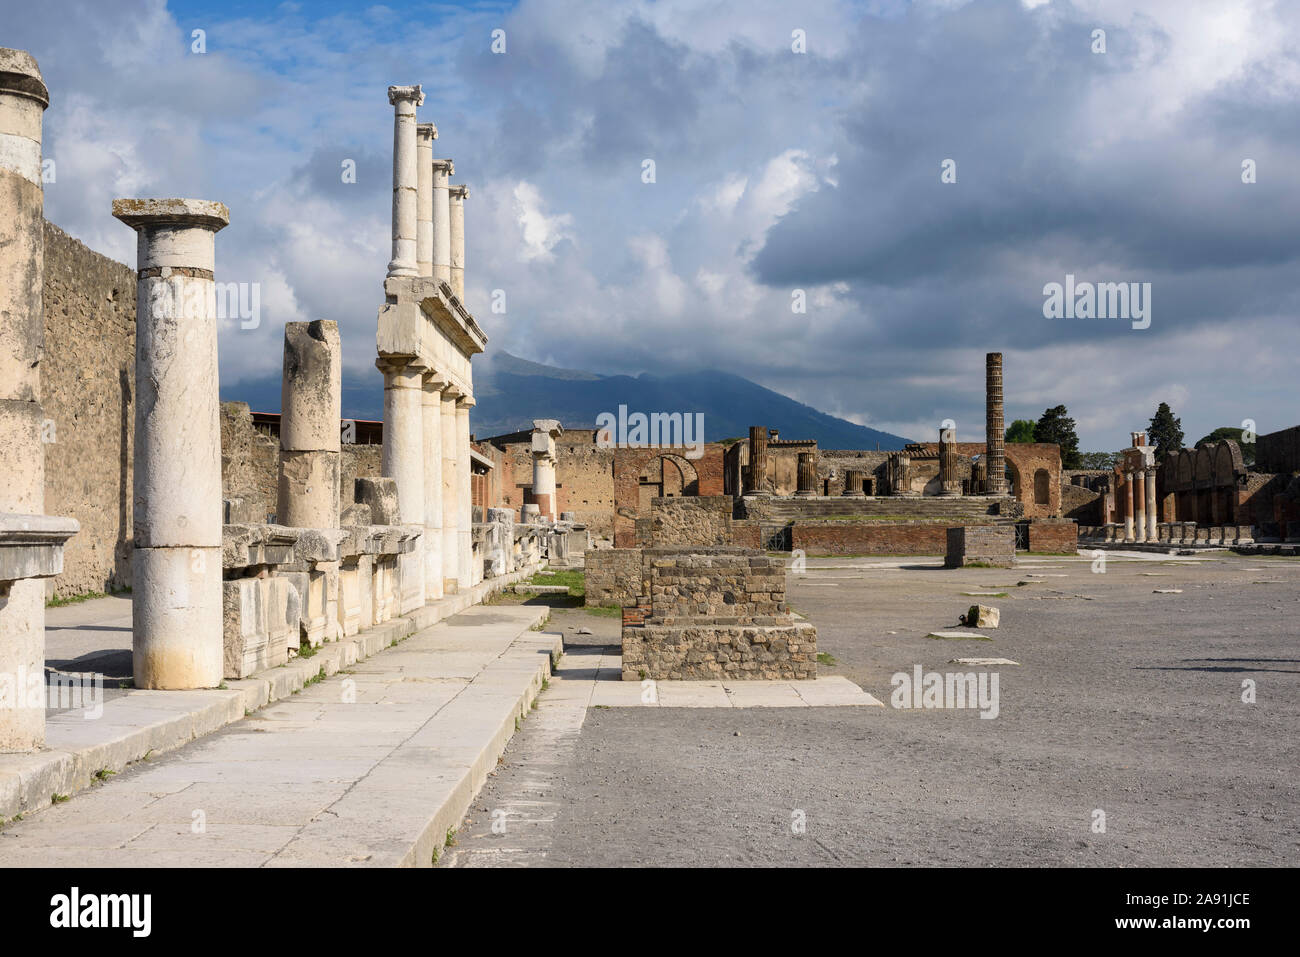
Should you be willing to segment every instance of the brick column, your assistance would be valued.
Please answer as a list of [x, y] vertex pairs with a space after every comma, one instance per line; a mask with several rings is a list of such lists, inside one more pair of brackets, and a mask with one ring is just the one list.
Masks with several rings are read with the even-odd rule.
[[1124, 507], [1123, 511], [1124, 525], [1124, 541], [1129, 542], [1134, 541], [1134, 496], [1133, 489], [1134, 473], [1127, 469], [1124, 473]]
[[1008, 493], [1005, 471], [1004, 442], [1003, 378], [1003, 358], [1001, 353], [987, 353], [986, 358], [986, 431], [987, 493], [991, 495], [1004, 495]]
[[190, 199], [114, 199], [113, 215], [138, 232], [134, 450], [133, 650], [135, 687], [146, 689], [191, 689], [216, 687], [223, 679], [222, 502], [216, 297], [214, 283], [214, 236], [229, 223], [228, 209], [220, 203]]

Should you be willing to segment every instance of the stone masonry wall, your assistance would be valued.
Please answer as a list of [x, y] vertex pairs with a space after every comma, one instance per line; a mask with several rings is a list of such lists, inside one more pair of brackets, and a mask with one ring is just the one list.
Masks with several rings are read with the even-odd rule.
[[791, 547], [812, 555], [942, 555], [946, 553], [948, 525], [940, 523], [875, 523], [848, 521], [828, 521], [824, 522], [794, 523], [791, 528]]
[[132, 536], [132, 462], [136, 281], [134, 270], [96, 253], [48, 221], [44, 231], [44, 282], [45, 352], [41, 367], [42, 402], [45, 415], [45, 513], [75, 518], [82, 528], [64, 548], [64, 573], [50, 581], [55, 596], [119, 590], [130, 585], [130, 544]]
[[1058, 520], [1035, 519], [1029, 523], [1028, 534], [1028, 548], [1029, 552], [1054, 553], [1073, 553], [1077, 552], [1078, 534], [1078, 525], [1072, 520]]
[[973, 564], [987, 565], [999, 567], [1009, 567], [1015, 565], [1015, 528], [1008, 525], [966, 526], [950, 528], [947, 532], [947, 552], [945, 560], [946, 567], [960, 567]]
[[636, 605], [641, 588], [641, 548], [611, 549], [589, 549], [585, 554], [585, 583], [586, 605], [591, 606], [613, 606], [624, 607]]

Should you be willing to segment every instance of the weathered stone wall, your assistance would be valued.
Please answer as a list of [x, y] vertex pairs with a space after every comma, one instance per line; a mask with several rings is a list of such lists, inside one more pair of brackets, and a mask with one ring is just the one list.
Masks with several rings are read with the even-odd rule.
[[641, 591], [635, 607], [623, 609], [622, 668], [624, 680], [653, 679], [803, 679], [816, 677], [816, 630], [810, 623], [793, 621], [785, 602], [785, 562], [748, 548], [646, 548], [641, 555]]
[[1015, 564], [1015, 528], [1009, 525], [963, 526], [947, 529], [947, 551], [945, 561], [946, 567], [959, 567], [975, 564], [1003, 567], [1009, 567]]
[[1082, 525], [1102, 525], [1102, 511], [1104, 495], [1088, 488], [1072, 484], [1063, 484], [1060, 491], [1061, 499], [1061, 510], [1063, 517], [1072, 519]]
[[651, 526], [652, 544], [657, 546], [686, 545], [714, 546], [731, 544], [730, 528], [732, 519], [733, 499], [728, 496], [717, 495], [679, 498], [655, 498], [651, 510]]
[[1255, 470], [1266, 473], [1289, 473], [1300, 471], [1300, 426], [1295, 426], [1290, 428], [1257, 436]]
[[45, 416], [45, 513], [75, 518], [82, 528], [64, 547], [64, 573], [50, 581], [55, 596], [117, 590], [130, 585], [130, 545], [132, 534], [132, 462], [136, 281], [133, 269], [96, 253], [49, 222], [44, 223], [44, 283], [45, 353], [41, 365], [42, 404]]
[[843, 495], [847, 470], [861, 471], [870, 484], [871, 494], [879, 494], [883, 487], [886, 465], [890, 453], [886, 451], [854, 450], [823, 450], [818, 455], [817, 464], [819, 480], [819, 494]]
[[795, 522], [791, 528], [791, 547], [813, 555], [946, 555], [948, 526], [942, 523], [879, 523], [852, 521], [827, 521], [823, 522]]
[[1073, 520], [1032, 519], [1028, 527], [1028, 548], [1029, 552], [1052, 553], [1073, 553], [1077, 552], [1078, 534], [1078, 526]]
[[589, 549], [585, 555], [585, 583], [586, 605], [591, 606], [614, 606], [623, 607], [635, 605], [641, 589], [641, 549], [635, 548], [621, 549], [606, 549]]
[[[556, 511], [574, 513], [574, 520], [587, 525], [595, 537], [613, 538], [614, 493], [613, 450], [595, 445], [595, 431], [591, 429], [567, 430], [556, 439]], [[496, 437], [489, 441], [503, 450], [503, 471], [498, 501], [492, 503], [493, 507], [511, 508], [518, 512], [522, 504], [531, 504], [532, 468], [531, 431]]]
[[[278, 439], [254, 427], [248, 403], [233, 401], [221, 404], [222, 486], [223, 499], [240, 501], [239, 512], [230, 516], [231, 523], [275, 523], [280, 448]], [[340, 460], [340, 512], [354, 502], [354, 479], [359, 478], [378, 478], [381, 474], [381, 444], [342, 444]]]
[[[614, 507], [613, 524], [616, 547], [633, 547], [636, 542], [635, 522], [638, 516], [645, 516], [649, 511], [650, 499], [662, 496], [651, 495], [641, 481], [642, 472], [655, 469], [657, 459], [666, 458], [683, 474], [682, 496], [723, 496], [724, 447], [716, 443], [707, 443], [699, 459], [686, 459], [687, 448], [615, 449], [613, 471], [614, 493]], [[644, 502], [643, 495], [649, 496]]]

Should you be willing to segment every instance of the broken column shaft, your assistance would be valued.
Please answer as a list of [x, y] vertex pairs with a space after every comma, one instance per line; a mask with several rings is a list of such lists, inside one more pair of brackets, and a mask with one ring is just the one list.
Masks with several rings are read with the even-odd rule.
[[311, 322], [292, 322], [285, 325], [280, 436], [280, 458], [277, 503], [277, 523], [288, 526], [314, 528], [338, 528], [340, 491], [341, 343], [336, 321], [319, 320]]
[[940, 496], [961, 496], [961, 482], [958, 472], [958, 453], [956, 445], [955, 428], [940, 428], [938, 455], [939, 459]]
[[136, 329], [133, 526], [133, 635], [135, 687], [151, 689], [188, 689], [216, 687], [223, 678], [221, 459], [218, 396], [217, 322], [214, 280], [214, 236], [230, 219], [224, 204], [196, 199], [119, 199], [113, 201], [113, 215], [138, 232]]
[[817, 470], [815, 458], [815, 454], [811, 452], [799, 452], [798, 457], [797, 486], [796, 494], [800, 496], [811, 496], [815, 494], [817, 479]]

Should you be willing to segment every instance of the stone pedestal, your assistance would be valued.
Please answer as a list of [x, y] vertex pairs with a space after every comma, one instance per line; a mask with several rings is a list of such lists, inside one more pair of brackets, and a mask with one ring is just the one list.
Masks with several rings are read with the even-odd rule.
[[229, 212], [221, 203], [191, 199], [119, 199], [113, 201], [113, 215], [138, 232], [134, 461], [133, 641], [135, 686], [144, 689], [187, 689], [216, 687], [223, 674], [221, 453], [219, 424], [216, 302], [213, 271], [215, 233], [228, 224]]

